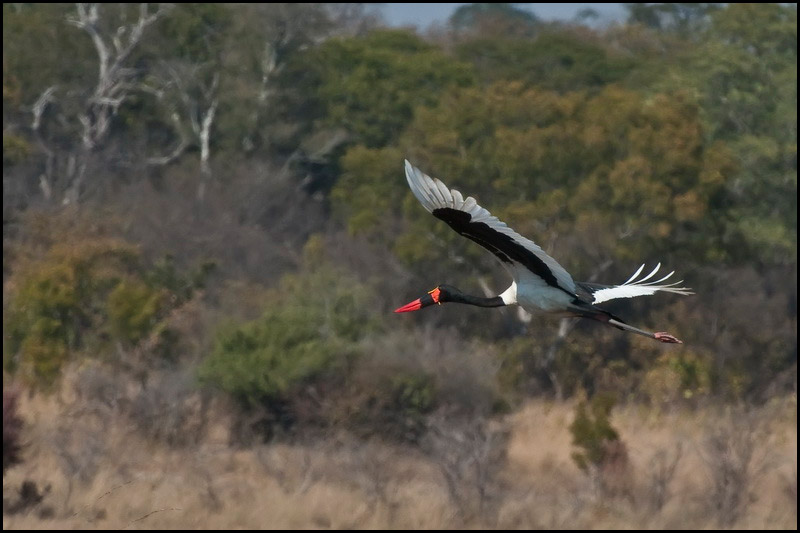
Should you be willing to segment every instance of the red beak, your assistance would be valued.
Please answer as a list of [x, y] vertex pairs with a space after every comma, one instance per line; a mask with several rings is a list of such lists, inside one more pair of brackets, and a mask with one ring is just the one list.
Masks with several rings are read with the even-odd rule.
[[415, 311], [420, 309], [440, 302], [440, 290], [438, 287], [428, 292], [430, 293], [399, 308], [394, 311], [396, 313]]
[[415, 311], [421, 309], [422, 307], [421, 299], [417, 299], [399, 308], [394, 311], [395, 313], [399, 313]]

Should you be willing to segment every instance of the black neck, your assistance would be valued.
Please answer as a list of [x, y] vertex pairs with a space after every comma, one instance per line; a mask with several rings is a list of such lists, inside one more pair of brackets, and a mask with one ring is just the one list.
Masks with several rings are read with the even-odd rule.
[[500, 296], [490, 298], [486, 298], [469, 295], [458, 292], [450, 295], [449, 301], [457, 303], [461, 303], [475, 306], [488, 308], [505, 306], [506, 305]]

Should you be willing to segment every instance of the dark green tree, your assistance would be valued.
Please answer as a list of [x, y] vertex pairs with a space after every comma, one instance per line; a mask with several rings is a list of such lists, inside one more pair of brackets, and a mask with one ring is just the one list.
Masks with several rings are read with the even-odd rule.
[[456, 61], [410, 32], [401, 30], [379, 30], [360, 38], [338, 38], [332, 39], [298, 57], [284, 82], [307, 87], [311, 95], [298, 93], [289, 105], [302, 106], [317, 110], [316, 118], [330, 128], [342, 128], [351, 135], [353, 140], [371, 147], [383, 146], [396, 139], [411, 120], [416, 107], [434, 105], [447, 87], [471, 85], [474, 78], [470, 65]]
[[709, 22], [709, 15], [720, 8], [725, 4], [713, 3], [628, 3], [624, 5], [628, 12], [628, 22], [640, 24], [656, 30], [674, 32], [685, 37], [691, 38], [695, 34], [705, 28]]
[[450, 25], [458, 34], [488, 34], [498, 37], [521, 37], [534, 35], [541, 23], [534, 13], [518, 7], [523, 4], [505, 3], [474, 3], [461, 6], [454, 11], [449, 20]]

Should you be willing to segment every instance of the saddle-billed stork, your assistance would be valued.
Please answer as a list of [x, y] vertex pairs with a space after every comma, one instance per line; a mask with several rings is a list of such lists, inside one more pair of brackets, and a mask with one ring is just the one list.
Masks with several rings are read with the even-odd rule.
[[440, 285], [420, 298], [394, 311], [398, 313], [414, 311], [436, 304], [452, 302], [484, 307], [498, 307], [517, 304], [530, 313], [594, 319], [615, 327], [667, 343], [683, 343], [679, 339], [665, 332], [651, 333], [631, 326], [595, 305], [609, 300], [649, 295], [661, 291], [684, 295], [693, 294], [689, 288], [677, 287], [682, 281], [669, 284], [660, 284], [672, 276], [674, 271], [655, 281], [647, 281], [655, 276], [660, 267], [660, 263], [647, 275], [638, 279], [644, 268], [644, 264], [622, 285], [603, 285], [591, 283], [574, 282], [570, 274], [557, 262], [532, 241], [521, 236], [483, 208], [471, 197], [464, 198], [460, 192], [449, 188], [438, 179], [432, 179], [405, 160], [405, 173], [410, 188], [423, 207], [463, 236], [476, 242], [492, 252], [511, 273], [513, 280], [510, 287], [498, 296], [487, 298], [468, 295], [449, 285]]

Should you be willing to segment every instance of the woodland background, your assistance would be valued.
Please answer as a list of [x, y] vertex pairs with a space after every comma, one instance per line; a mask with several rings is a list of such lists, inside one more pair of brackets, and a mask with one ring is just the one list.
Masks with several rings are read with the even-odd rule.
[[[797, 12], [794, 4], [627, 4], [627, 22], [598, 28], [589, 9], [568, 22], [544, 22], [518, 4], [469, 4], [458, 9], [447, 23], [424, 31], [386, 28], [370, 4], [3, 4], [3, 528], [102, 527], [285, 528], [437, 528], [736, 527], [797, 528]], [[475, 294], [502, 292], [509, 280], [492, 256], [426, 213], [409, 191], [403, 172], [403, 158], [461, 191], [540, 245], [580, 281], [623, 282], [644, 262], [674, 270], [696, 296], [668, 295], [612, 302], [607, 308], [640, 328], [671, 331], [686, 344], [664, 345], [597, 324], [536, 318], [527, 324], [513, 309], [489, 310], [452, 305], [403, 316], [391, 311], [444, 282]]]

